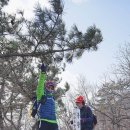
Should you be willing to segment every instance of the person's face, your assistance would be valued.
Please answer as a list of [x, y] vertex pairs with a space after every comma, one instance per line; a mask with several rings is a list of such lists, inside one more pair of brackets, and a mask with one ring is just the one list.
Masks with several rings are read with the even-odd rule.
[[54, 86], [48, 86], [46, 89], [50, 92], [54, 92]]
[[79, 109], [83, 107], [83, 104], [79, 102], [77, 102], [76, 105]]

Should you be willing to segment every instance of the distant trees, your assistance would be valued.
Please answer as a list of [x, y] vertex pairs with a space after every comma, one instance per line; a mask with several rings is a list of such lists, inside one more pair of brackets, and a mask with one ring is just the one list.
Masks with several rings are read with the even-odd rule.
[[98, 114], [99, 126], [99, 130], [105, 130], [103, 129], [110, 130], [128, 130], [130, 126], [130, 103], [129, 105], [130, 97], [130, 56], [130, 45], [126, 43], [125, 47], [120, 49], [120, 54], [118, 58], [118, 63], [115, 67], [114, 73], [115, 77], [114, 79], [110, 79], [102, 84], [102, 86], [99, 90], [97, 95], [96, 100], [95, 106], [97, 110], [99, 115]]
[[[71, 92], [67, 93], [67, 95], [65, 99], [67, 103], [66, 104], [67, 111], [67, 115], [62, 118], [64, 126], [63, 130], [66, 126], [70, 126], [69, 127], [65, 129], [71, 129], [71, 127], [70, 122], [66, 122], [66, 120], [70, 120], [72, 116], [72, 109], [70, 109], [70, 106], [74, 106], [74, 100], [77, 94], [78, 95], [83, 95], [85, 98], [88, 106], [89, 105], [90, 106], [97, 117], [98, 123], [96, 127], [96, 130], [128, 130], [130, 127], [130, 44], [127, 44], [119, 50], [119, 54], [117, 57], [117, 64], [113, 65], [112, 71], [112, 75], [108, 75], [109, 78], [104, 77], [105, 81], [99, 85], [97, 86], [91, 85], [86, 82], [87, 80], [84, 76], [80, 76], [75, 84], [76, 84], [76, 89], [73, 89], [73, 92]], [[112, 78], [109, 77], [113, 76], [112, 77]]]
[[[99, 43], [103, 40], [102, 35], [100, 30], [95, 25], [88, 28], [85, 33], [79, 30], [77, 26], [73, 25], [69, 32], [66, 30], [65, 25], [62, 18], [63, 10], [64, 5], [61, 0], [50, 0], [51, 9], [43, 8], [39, 6], [36, 6], [34, 20], [30, 21], [24, 18], [24, 12], [20, 11], [15, 15], [8, 14], [1, 9], [8, 4], [8, 0], [1, 0], [0, 3], [0, 56], [0, 118], [0, 128], [3, 130], [8, 127], [12, 130], [21, 130], [24, 123], [22, 121], [23, 112], [27, 106], [35, 92], [36, 87], [37, 83], [38, 73], [38, 65], [43, 62], [47, 65], [47, 79], [51, 79], [55, 80], [58, 85], [61, 79], [59, 79], [58, 74], [65, 70], [65, 63], [69, 63], [73, 61], [74, 58], [80, 58], [85, 51], [86, 50], [97, 50]], [[58, 93], [56, 96], [57, 99], [70, 88], [66, 88], [64, 89], [57, 89]], [[58, 103], [62, 104], [61, 99]]]

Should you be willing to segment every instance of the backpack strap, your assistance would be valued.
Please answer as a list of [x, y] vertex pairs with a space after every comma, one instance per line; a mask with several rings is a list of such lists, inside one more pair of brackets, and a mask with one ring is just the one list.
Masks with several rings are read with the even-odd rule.
[[37, 100], [35, 96], [33, 99], [33, 102], [31, 115], [34, 119], [35, 117], [35, 116], [37, 113]]

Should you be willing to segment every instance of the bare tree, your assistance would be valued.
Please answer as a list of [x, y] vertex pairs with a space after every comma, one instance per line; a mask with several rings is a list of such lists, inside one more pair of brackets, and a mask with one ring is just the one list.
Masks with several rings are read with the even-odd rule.
[[130, 98], [129, 93], [130, 95], [130, 76], [129, 78], [130, 70], [130, 49], [130, 45], [128, 44], [126, 44], [123, 49], [120, 50], [120, 54], [118, 57], [118, 63], [115, 67], [115, 69], [113, 72], [115, 77], [114, 79], [110, 79], [102, 84], [102, 88], [101, 86], [100, 88], [97, 95], [97, 101], [95, 105], [96, 108], [98, 112], [100, 118], [99, 119], [101, 126], [99, 127], [104, 129], [119, 130], [127, 130], [129, 129], [130, 119], [130, 107], [129, 102]]

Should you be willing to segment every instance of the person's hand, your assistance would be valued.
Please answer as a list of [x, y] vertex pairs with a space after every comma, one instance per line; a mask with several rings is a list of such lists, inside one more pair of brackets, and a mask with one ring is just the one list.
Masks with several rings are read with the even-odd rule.
[[44, 62], [41, 66], [41, 70], [42, 72], [46, 72], [46, 65], [45, 67]]
[[70, 124], [73, 124], [73, 120], [72, 121], [71, 119]]

